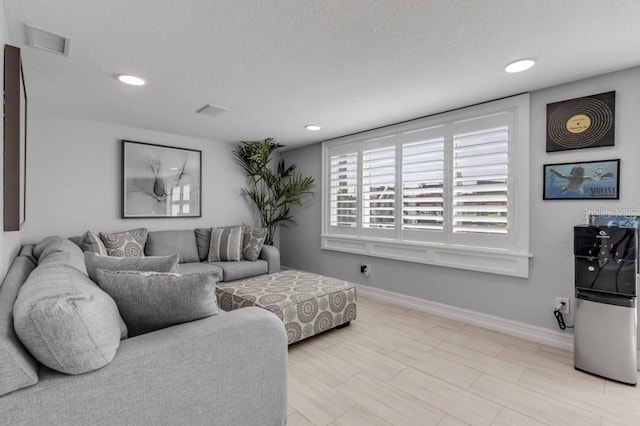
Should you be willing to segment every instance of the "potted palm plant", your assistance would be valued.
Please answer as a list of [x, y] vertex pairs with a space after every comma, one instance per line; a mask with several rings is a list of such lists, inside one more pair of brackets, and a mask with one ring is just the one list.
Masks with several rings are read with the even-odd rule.
[[287, 226], [295, 223], [290, 210], [292, 205], [303, 206], [306, 197], [314, 195], [313, 190], [315, 186], [314, 179], [303, 175], [297, 170], [295, 165], [285, 166], [284, 159], [280, 160], [274, 170], [272, 162], [274, 153], [283, 146], [270, 137], [262, 141], [242, 142], [234, 147], [233, 153], [236, 163], [241, 167], [248, 178], [248, 184], [242, 191], [253, 203], [256, 207], [260, 216], [262, 227], [266, 229], [266, 235], [265, 244], [272, 244], [276, 229], [280, 225]]

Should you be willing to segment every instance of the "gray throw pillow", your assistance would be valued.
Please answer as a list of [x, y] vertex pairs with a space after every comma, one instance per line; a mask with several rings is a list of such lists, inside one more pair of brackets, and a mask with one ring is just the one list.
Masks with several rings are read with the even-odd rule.
[[207, 261], [208, 257], [210, 245], [210, 241], [212, 228], [198, 228], [194, 230], [196, 238], [196, 242], [198, 251], [199, 261]]
[[139, 228], [124, 232], [108, 234], [100, 232], [99, 235], [107, 251], [107, 255], [119, 257], [144, 257], [144, 248], [148, 236], [148, 232], [146, 228]]
[[120, 316], [115, 302], [102, 290], [85, 275], [74, 268], [64, 265], [44, 265], [35, 269], [21, 288], [13, 308], [13, 320], [16, 333], [21, 342], [34, 357], [44, 365], [59, 372], [70, 374], [80, 374], [98, 369], [108, 364], [114, 358], [122, 337], [126, 337], [126, 328]]
[[134, 257], [124, 257], [102, 256], [95, 253], [85, 252], [84, 259], [89, 277], [95, 282], [97, 282], [97, 270], [120, 271], [146, 271], [167, 272], [178, 273], [178, 254], [167, 256], [147, 256], [142, 258]]
[[77, 244], [83, 252], [91, 252], [96, 253], [100, 255], [107, 255], [107, 251], [105, 246], [101, 240], [96, 234], [89, 230], [79, 238]]
[[46, 238], [36, 246], [38, 255], [38, 265], [49, 265], [58, 264], [71, 266], [86, 275], [87, 273], [82, 252], [78, 246], [67, 239], [55, 236]]
[[263, 228], [259, 229], [251, 229], [247, 227], [244, 231], [243, 244], [243, 258], [247, 260], [254, 261], [258, 259], [267, 234], [267, 230]]
[[167, 273], [124, 271], [113, 271], [97, 270], [98, 284], [115, 300], [123, 319], [127, 325], [130, 336], [135, 336], [177, 324], [210, 316], [218, 313], [215, 291], [218, 275], [215, 271], [188, 275], [182, 275]]
[[243, 226], [235, 226], [237, 227], [225, 228], [212, 228], [211, 237], [208, 259], [209, 262], [228, 261], [240, 261], [242, 258]]
[[181, 230], [155, 231], [149, 232], [145, 247], [145, 256], [164, 256], [171, 255], [175, 253], [179, 253], [179, 263], [200, 262], [194, 230]]

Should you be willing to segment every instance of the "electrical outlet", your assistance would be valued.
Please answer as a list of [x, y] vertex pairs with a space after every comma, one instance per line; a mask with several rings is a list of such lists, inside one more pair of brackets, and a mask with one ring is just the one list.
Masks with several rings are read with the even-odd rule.
[[360, 272], [366, 277], [370, 277], [371, 271], [371, 265], [369, 264], [361, 264], [360, 268]]
[[560, 311], [562, 314], [569, 315], [570, 313], [570, 298], [558, 297], [556, 299], [556, 306], [558, 306], [562, 305], [561, 309], [560, 307]]

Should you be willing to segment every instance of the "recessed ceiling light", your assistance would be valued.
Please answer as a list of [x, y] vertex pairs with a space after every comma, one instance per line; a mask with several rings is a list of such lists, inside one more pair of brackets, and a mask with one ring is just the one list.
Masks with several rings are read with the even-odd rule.
[[308, 130], [313, 131], [317, 131], [321, 129], [321, 127], [317, 125], [307, 125], [304, 127]]
[[129, 85], [140, 86], [145, 84], [144, 80], [138, 77], [130, 75], [118, 75], [118, 80], [124, 83]]
[[524, 71], [532, 67], [536, 62], [532, 59], [522, 59], [510, 63], [505, 67], [505, 71], [509, 73], [516, 73]]

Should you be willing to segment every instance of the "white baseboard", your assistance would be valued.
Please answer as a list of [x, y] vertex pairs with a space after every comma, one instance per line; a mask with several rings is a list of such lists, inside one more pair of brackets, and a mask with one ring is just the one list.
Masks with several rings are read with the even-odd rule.
[[423, 312], [459, 321], [506, 334], [569, 351], [573, 351], [573, 335], [528, 324], [498, 317], [470, 310], [397, 293], [372, 287], [357, 284], [357, 290], [359, 294]]

